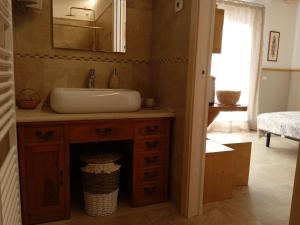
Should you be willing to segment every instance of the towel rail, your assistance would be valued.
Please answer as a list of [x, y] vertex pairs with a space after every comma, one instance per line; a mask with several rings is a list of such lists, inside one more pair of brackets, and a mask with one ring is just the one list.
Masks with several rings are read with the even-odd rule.
[[0, 130], [0, 141], [2, 141], [5, 136], [9, 131], [12, 126], [15, 122], [15, 121], [14, 119], [10, 119], [8, 123]]
[[8, 152], [0, 165], [0, 224], [9, 225], [21, 225], [22, 223], [20, 205], [19, 177], [18, 160], [16, 136], [16, 125], [14, 101], [14, 87], [13, 56], [13, 52], [12, 48], [13, 44], [12, 28], [12, 0], [0, 0], [0, 27], [1, 25], [0, 39], [5, 41], [4, 45], [0, 47], [0, 143], [4, 138], [9, 140], [9, 145], [5, 152]]
[[9, 68], [10, 68], [12, 64], [11, 61], [5, 60], [0, 59], [0, 67]]
[[13, 102], [11, 101], [9, 101], [0, 106], [0, 116], [1, 116], [6, 112], [13, 106]]
[[0, 21], [4, 24], [6, 28], [10, 27], [11, 24], [7, 17], [5, 16], [1, 10], [0, 8]]
[[[7, 192], [7, 193], [13, 188], [14, 184], [13, 179], [9, 179], [12, 178], [14, 176], [15, 170], [14, 160], [11, 160], [9, 163], [8, 168], [10, 168], [10, 170], [7, 170], [2, 177], [4, 181], [5, 180], [9, 182], [1, 183], [1, 188], [2, 192]], [[9, 197], [11, 196], [6, 195], [2, 200], [3, 203], [9, 203], [10, 201]]]
[[12, 82], [11, 81], [8, 81], [0, 83], [0, 90], [3, 90], [8, 89], [12, 87]]
[[3, 224], [8, 224], [21, 225], [21, 218], [19, 202], [20, 200], [19, 195], [18, 166], [17, 151], [15, 146], [13, 145], [10, 149], [6, 158], [0, 169], [1, 184], [0, 186], [1, 196], [3, 196], [1, 200], [1, 205], [5, 207], [2, 208], [3, 217], [3, 221], [2, 219]]
[[11, 77], [12, 72], [8, 71], [0, 71], [0, 78], [7, 78]]
[[10, 91], [2, 94], [0, 94], [0, 103], [1, 103], [8, 99], [8, 98], [12, 98], [13, 94], [13, 93], [14, 92]]
[[1, 117], [0, 122], [0, 129], [4, 127], [10, 120], [13, 116], [14, 114], [13, 110], [9, 110], [9, 112], [8, 112], [4, 115]]
[[2, 47], [0, 47], [0, 55], [4, 56], [5, 57], [11, 57], [12, 53], [6, 49]]
[[5, 6], [3, 1], [0, 1], [0, 9], [2, 13], [7, 17], [5, 18], [9, 18], [10, 14], [8, 8], [8, 6]]
[[[12, 146], [10, 149], [6, 159], [7, 159], [9, 160], [5, 160], [0, 169], [0, 177], [4, 177], [7, 172], [7, 171], [11, 170], [9, 169], [12, 161], [13, 161], [13, 157], [15, 157], [14, 154], [15, 154], [16, 148], [15, 146]], [[3, 185], [3, 183], [1, 183], [0, 189], [2, 189]]]

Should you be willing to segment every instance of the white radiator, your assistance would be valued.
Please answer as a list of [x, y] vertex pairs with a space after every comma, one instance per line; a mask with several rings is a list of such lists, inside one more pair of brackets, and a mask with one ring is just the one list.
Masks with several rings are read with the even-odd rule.
[[2, 225], [21, 225], [20, 197], [19, 190], [18, 160], [16, 147], [12, 147], [9, 151], [8, 155], [7, 155], [5, 160], [0, 169], [0, 191], [1, 195], [2, 221]]
[[0, 0], [0, 154], [5, 158], [1, 160], [0, 169], [0, 225], [22, 225], [21, 215], [20, 198], [19, 178], [18, 159], [16, 135], [15, 103], [14, 90], [14, 80], [13, 55], [12, 4], [11, 0]]

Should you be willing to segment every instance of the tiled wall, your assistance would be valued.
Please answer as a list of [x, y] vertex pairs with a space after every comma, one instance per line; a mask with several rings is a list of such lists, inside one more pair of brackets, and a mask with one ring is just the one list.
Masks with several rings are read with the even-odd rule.
[[153, 10], [153, 28], [152, 32], [153, 36], [152, 41], [152, 65], [151, 69], [152, 73], [152, 87], [153, 93], [158, 102], [162, 105], [175, 109], [176, 115], [173, 130], [173, 137], [171, 161], [171, 199], [178, 207], [180, 206], [182, 177], [182, 171], [183, 167], [182, 162], [182, 157], [184, 150], [184, 133], [186, 102], [186, 84], [188, 56], [189, 35], [190, 21], [190, 8], [191, 0], [185, 0], [183, 12], [175, 13], [174, 10], [174, 1], [166, 1], [158, 0], [154, 1]]
[[182, 157], [184, 150], [184, 134], [186, 102], [186, 80], [187, 74], [190, 19], [191, 0], [185, 0], [183, 12], [174, 13], [174, 2], [167, 0], [127, 0], [127, 54], [118, 54], [96, 53], [81, 51], [53, 49], [51, 45], [51, 15], [50, 0], [44, 0], [44, 11], [30, 11], [25, 15], [17, 14], [15, 21], [15, 50], [16, 82], [17, 90], [27, 87], [37, 88], [45, 98], [53, 87], [84, 87], [87, 71], [91, 68], [95, 68], [97, 72], [96, 87], [103, 87], [107, 85], [109, 75], [113, 67], [117, 67], [120, 73], [121, 87], [126, 88], [133, 88], [141, 91], [144, 96], [154, 96], [160, 105], [175, 109], [176, 115], [173, 128], [173, 138], [171, 158], [171, 199], [179, 208], [181, 196], [182, 174]]
[[[77, 49], [92, 50], [93, 48], [93, 44], [94, 34], [93, 30], [89, 29], [84, 29], [76, 27], [72, 27], [75, 25], [86, 26], [93, 26], [93, 22], [91, 21], [76, 20], [63, 18], [54, 18], [53, 23], [53, 36], [56, 38], [53, 38], [53, 45], [57, 47], [64, 48], [68, 46]], [[64, 26], [66, 25], [74, 25], [72, 26]]]
[[14, 41], [15, 63], [16, 88], [17, 92], [24, 88], [33, 88], [39, 91], [43, 99], [47, 97], [50, 91], [54, 87], [84, 87], [86, 84], [86, 77], [89, 69], [95, 68], [97, 74], [96, 87], [107, 87], [108, 80], [113, 68], [116, 67], [118, 71], [120, 79], [120, 84], [122, 88], [131, 88], [139, 90], [143, 96], [147, 97], [151, 96], [150, 77], [151, 33], [152, 25], [152, 0], [127, 0], [127, 53], [96, 53], [85, 51], [54, 49], [52, 46], [52, 35], [51, 0], [43, 0], [43, 10], [29, 10], [26, 12], [14, 11]]

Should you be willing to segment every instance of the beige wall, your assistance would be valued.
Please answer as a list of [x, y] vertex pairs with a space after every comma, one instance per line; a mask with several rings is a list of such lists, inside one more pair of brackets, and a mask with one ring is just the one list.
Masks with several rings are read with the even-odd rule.
[[26, 12], [15, 12], [14, 17], [14, 42], [15, 64], [16, 88], [17, 92], [24, 88], [33, 88], [39, 91], [43, 99], [47, 97], [50, 91], [54, 87], [84, 87], [88, 70], [92, 68], [96, 69], [97, 76], [96, 83], [96, 87], [106, 87], [107, 85], [109, 76], [112, 71], [113, 67], [117, 67], [120, 77], [120, 83], [122, 88], [133, 88], [141, 91], [142, 95], [147, 97], [150, 96], [150, 66], [151, 44], [152, 14], [152, 1], [148, 0], [127, 0], [127, 51], [125, 54], [107, 53], [97, 53], [85, 51], [53, 49], [52, 44], [52, 33], [51, 0], [43, 0], [43, 10], [29, 10]]
[[292, 72], [291, 75], [290, 85], [289, 96], [288, 110], [295, 111], [300, 111], [300, 76], [300, 72]]
[[289, 94], [290, 83], [291, 75], [289, 71], [262, 71], [261, 78], [260, 92], [259, 101], [259, 113], [271, 112], [282, 111], [287, 111], [288, 108]]
[[188, 59], [189, 32], [190, 24], [190, 8], [191, 0], [186, 0], [184, 3], [184, 10], [178, 13], [174, 13], [174, 1], [166, 1], [154, 0], [153, 20], [152, 56], [152, 86], [153, 94], [160, 104], [175, 109], [176, 114], [176, 118], [173, 129], [173, 146], [171, 158], [171, 200], [178, 206], [180, 205], [182, 178], [182, 163], [184, 147], [184, 128], [185, 120], [186, 98], [187, 65]]

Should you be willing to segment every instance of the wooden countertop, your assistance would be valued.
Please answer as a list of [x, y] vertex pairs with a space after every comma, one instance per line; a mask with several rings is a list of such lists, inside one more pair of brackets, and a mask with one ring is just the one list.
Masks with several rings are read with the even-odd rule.
[[175, 116], [174, 111], [167, 109], [160, 108], [152, 109], [142, 109], [136, 112], [120, 113], [102, 113], [80, 114], [64, 114], [56, 113], [49, 108], [42, 108], [44, 109], [27, 110], [23, 110], [17, 109], [16, 112], [17, 123], [43, 122], [67, 121], [98, 120], [124, 119], [130, 119], [165, 118], [170, 118]]
[[210, 110], [226, 111], [247, 111], [247, 106], [237, 105], [227, 105], [216, 104], [209, 106]]
[[206, 125], [210, 125], [219, 114], [220, 112], [233, 111], [247, 111], [247, 106], [235, 105], [231, 106], [230, 104], [229, 106], [225, 105], [213, 104], [215, 105], [209, 106], [208, 115], [208, 124]]

